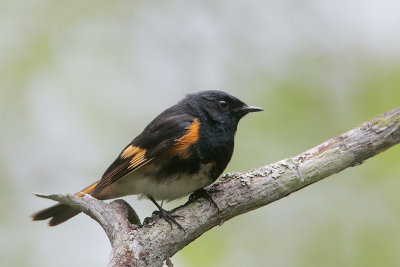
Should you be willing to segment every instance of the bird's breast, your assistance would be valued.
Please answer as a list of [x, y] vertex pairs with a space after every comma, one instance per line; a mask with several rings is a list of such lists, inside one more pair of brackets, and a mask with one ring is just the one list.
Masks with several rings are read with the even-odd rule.
[[111, 185], [111, 190], [113, 194], [113, 198], [129, 195], [135, 195], [137, 194], [147, 196], [147, 195], [151, 196], [157, 200], [165, 200], [169, 201], [183, 197], [191, 193], [212, 183], [211, 174], [214, 164], [209, 163], [207, 164], [202, 164], [197, 172], [192, 173], [188, 172], [178, 172], [166, 174], [162, 174], [159, 169], [153, 168], [149, 171], [144, 173], [132, 173], [123, 178], [116, 183]]

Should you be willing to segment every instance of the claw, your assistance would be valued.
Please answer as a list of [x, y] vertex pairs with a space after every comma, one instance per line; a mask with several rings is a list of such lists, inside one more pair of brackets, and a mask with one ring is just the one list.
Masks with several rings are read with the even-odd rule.
[[149, 196], [147, 197], [156, 205], [159, 210], [160, 217], [164, 218], [169, 225], [170, 225], [172, 231], [172, 223], [174, 223], [178, 228], [182, 230], [186, 233], [185, 229], [174, 219], [177, 218], [184, 218], [183, 216], [175, 215], [170, 214], [169, 212], [165, 210], [155, 201], [153, 197]]
[[186, 233], [184, 228], [174, 219], [177, 218], [183, 218], [183, 216], [175, 215], [170, 214], [169, 212], [163, 209], [161, 210], [160, 211], [160, 216], [164, 218], [170, 226], [172, 231], [172, 223], [176, 224], [175, 225]]
[[[208, 191], [203, 188], [196, 190], [193, 194], [189, 196], [189, 201], [193, 201], [201, 197], [202, 197], [208, 200], [211, 204], [215, 206], [219, 213], [220, 211], [220, 210], [217, 204], [213, 199]], [[218, 190], [213, 190], [210, 192], [218, 192]]]

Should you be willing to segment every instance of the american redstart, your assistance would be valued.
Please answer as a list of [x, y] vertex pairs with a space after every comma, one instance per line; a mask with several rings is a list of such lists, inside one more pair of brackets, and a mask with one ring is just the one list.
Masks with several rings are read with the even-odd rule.
[[[141, 134], [125, 147], [116, 159], [105, 172], [101, 179], [75, 194], [79, 197], [88, 194], [98, 199], [103, 200], [138, 194], [148, 197], [158, 208], [162, 217], [172, 226], [171, 222], [175, 223], [179, 228], [183, 229], [173, 216], [159, 205], [155, 200], [174, 200], [196, 191], [202, 194], [215, 204], [209, 194], [203, 188], [214, 182], [222, 173], [231, 159], [234, 148], [234, 138], [239, 120], [245, 115], [250, 112], [262, 111], [262, 108], [250, 106], [233, 96], [222, 91], [210, 90], [187, 95], [184, 99], [164, 111], [148, 124]], [[33, 220], [43, 220], [51, 218], [49, 225], [54, 226], [64, 222], [81, 212], [77, 209], [61, 203], [32, 214]]]

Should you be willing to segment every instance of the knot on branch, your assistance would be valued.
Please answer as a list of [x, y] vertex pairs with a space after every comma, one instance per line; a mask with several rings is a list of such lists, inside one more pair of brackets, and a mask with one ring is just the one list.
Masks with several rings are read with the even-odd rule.
[[51, 199], [78, 209], [95, 219], [103, 228], [107, 234], [113, 247], [110, 259], [109, 266], [160, 266], [177, 252], [208, 230], [234, 217], [272, 202], [288, 195], [304, 187], [349, 167], [358, 165], [367, 159], [387, 149], [400, 142], [400, 107], [379, 116], [349, 131], [331, 139], [294, 157], [285, 159], [273, 164], [241, 173], [226, 174], [216, 183], [207, 189], [212, 195], [215, 205], [200, 199], [192, 200], [184, 205], [174, 209], [173, 213], [181, 216], [179, 221], [185, 228], [185, 232], [175, 227], [171, 229], [166, 221], [155, 217], [151, 218], [151, 223], [139, 226], [140, 221], [135, 211], [124, 200], [117, 200], [109, 204], [86, 195], [80, 198], [70, 194], [48, 195], [37, 195], [37, 196]]

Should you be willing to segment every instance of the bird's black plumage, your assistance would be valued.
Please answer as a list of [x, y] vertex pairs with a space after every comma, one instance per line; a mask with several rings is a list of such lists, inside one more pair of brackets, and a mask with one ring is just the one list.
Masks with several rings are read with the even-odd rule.
[[[237, 98], [222, 91], [211, 90], [191, 94], [173, 106], [165, 110], [146, 126], [145, 130], [129, 143], [105, 172], [100, 180], [75, 195], [80, 196], [84, 193], [89, 194], [99, 199], [108, 199], [135, 194], [145, 195], [155, 203], [155, 199], [162, 200], [172, 200], [186, 195], [194, 191], [201, 189], [215, 181], [224, 170], [231, 159], [234, 148], [234, 138], [239, 120], [249, 112], [259, 111], [263, 109], [249, 106]], [[79, 213], [79, 210], [60, 204], [38, 212], [33, 215], [33, 220], [43, 220], [51, 217], [49, 225], [56, 225]], [[172, 217], [157, 204], [166, 220], [171, 221], [181, 227]]]

